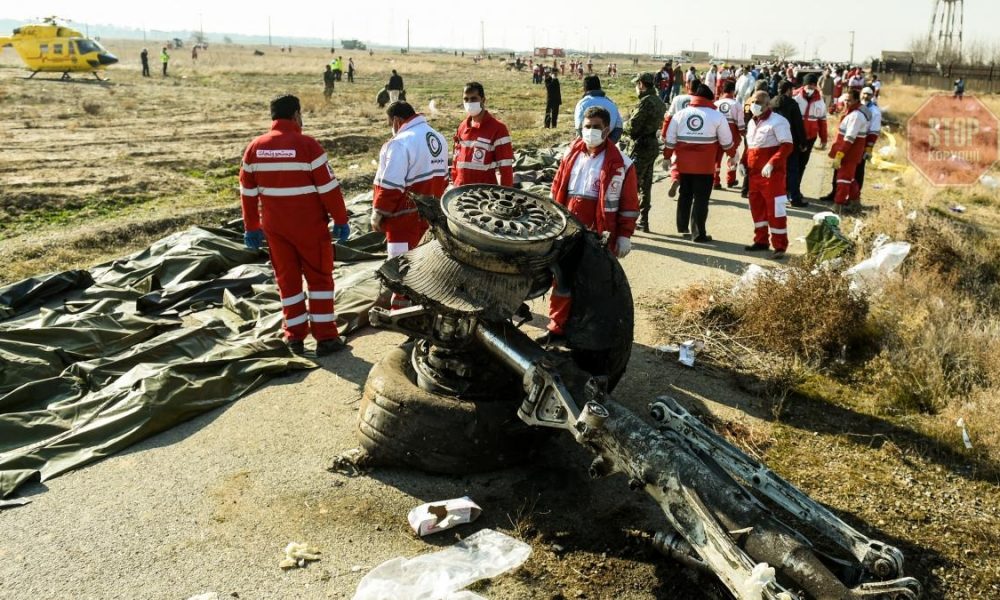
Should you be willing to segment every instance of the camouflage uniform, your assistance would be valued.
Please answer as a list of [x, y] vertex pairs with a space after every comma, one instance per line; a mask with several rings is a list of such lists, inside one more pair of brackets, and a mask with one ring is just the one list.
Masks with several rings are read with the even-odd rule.
[[653, 82], [655, 76], [651, 73], [643, 73], [632, 80], [634, 84], [641, 81], [646, 85], [646, 89], [641, 93], [629, 119], [625, 122], [623, 132], [624, 150], [634, 163], [639, 186], [640, 215], [637, 227], [648, 232], [648, 217], [651, 206], [651, 192], [654, 163], [660, 152], [657, 133], [663, 121], [666, 107], [657, 94]]

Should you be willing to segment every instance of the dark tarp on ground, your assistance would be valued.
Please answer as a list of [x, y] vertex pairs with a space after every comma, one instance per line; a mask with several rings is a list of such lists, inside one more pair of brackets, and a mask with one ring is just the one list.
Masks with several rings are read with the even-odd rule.
[[[72, 271], [28, 279], [0, 289], [0, 497], [7, 496], [36, 475], [45, 480], [108, 455], [202, 413], [240, 398], [276, 374], [315, 367], [313, 362], [291, 354], [281, 339], [280, 303], [266, 253], [246, 250], [240, 228], [194, 228], [165, 237], [140, 253], [83, 271]], [[354, 233], [349, 243], [336, 246], [336, 306], [341, 333], [347, 334], [367, 324], [367, 314], [380, 293], [374, 273], [384, 258], [384, 236], [368, 231], [371, 194], [363, 194], [349, 203]], [[59, 306], [32, 311], [41, 305], [71, 296]]]

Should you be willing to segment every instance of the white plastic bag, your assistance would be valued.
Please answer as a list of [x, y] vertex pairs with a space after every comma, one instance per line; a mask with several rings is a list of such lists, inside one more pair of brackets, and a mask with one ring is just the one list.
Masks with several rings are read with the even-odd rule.
[[484, 529], [443, 550], [409, 559], [400, 557], [389, 560], [376, 567], [361, 580], [352, 600], [396, 600], [405, 598], [409, 600], [479, 600], [479, 596], [462, 589], [479, 580], [494, 577], [522, 565], [532, 551], [529, 545], [497, 531]]
[[445, 530], [458, 525], [471, 522], [480, 516], [482, 509], [467, 496], [460, 498], [423, 504], [411, 510], [408, 516], [408, 520], [415, 533], [421, 537], [433, 533]]
[[851, 279], [851, 288], [866, 291], [872, 291], [879, 288], [886, 277], [896, 270], [906, 257], [912, 246], [906, 242], [890, 242], [881, 244], [874, 249], [871, 257], [846, 270], [844, 275]]

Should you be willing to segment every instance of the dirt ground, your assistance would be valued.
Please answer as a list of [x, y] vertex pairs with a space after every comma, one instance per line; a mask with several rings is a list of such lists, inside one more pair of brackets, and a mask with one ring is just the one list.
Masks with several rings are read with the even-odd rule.
[[[351, 351], [319, 360], [320, 369], [279, 379], [226, 408], [213, 411], [91, 466], [25, 489], [33, 503], [0, 513], [0, 598], [186, 598], [206, 591], [239, 598], [350, 598], [363, 574], [386, 559], [432, 551], [482, 527], [497, 528], [533, 544], [533, 553], [522, 568], [473, 588], [489, 598], [716, 598], [719, 584], [655, 555], [644, 538], [664, 525], [654, 504], [619, 478], [591, 481], [585, 473], [590, 457], [568, 438], [556, 438], [536, 464], [471, 477], [443, 477], [383, 468], [352, 477], [328, 470], [335, 456], [356, 446], [354, 432], [361, 389], [370, 366], [403, 337], [369, 329], [351, 339]], [[1, 68], [0, 169], [0, 281], [118, 256], [185, 223], [236, 215], [233, 173], [245, 141], [267, 126], [264, 101], [279, 88], [299, 90], [307, 105], [307, 131], [323, 141], [341, 178], [359, 190], [370, 184], [373, 157], [388, 129], [370, 101], [389, 68], [398, 65], [422, 106], [468, 78], [482, 77], [491, 89], [509, 90], [509, 121], [523, 120], [515, 144], [545, 143], [569, 135], [568, 125], [553, 133], [539, 130], [542, 102], [526, 76], [433, 58], [376, 55], [359, 62], [360, 80], [327, 108], [315, 84], [325, 53], [297, 49], [294, 58], [269, 50], [259, 65], [243, 65], [245, 49], [210, 50], [195, 69], [179, 51], [173, 78], [142, 81], [135, 68], [111, 69], [114, 85], [21, 81], [17, 69]], [[730, 376], [701, 364], [691, 370], [655, 350], [664, 340], [653, 325], [656, 300], [663, 291], [710, 278], [734, 278], [751, 260], [742, 250], [752, 230], [746, 204], [730, 191], [716, 193], [708, 227], [716, 242], [702, 247], [673, 236], [673, 203], [657, 185], [652, 234], [636, 234], [634, 252], [623, 261], [637, 302], [636, 348], [615, 398], [642, 414], [657, 395], [670, 394], [697, 413], [714, 415], [775, 469], [867, 533], [904, 549], [910, 573], [923, 580], [930, 598], [1000, 598], [1000, 563], [990, 550], [1000, 545], [997, 483], [940, 457], [953, 449], [934, 447], [897, 420], [873, 418], [849, 407], [796, 399], [776, 421], [772, 405], [742, 390]], [[405, 515], [417, 503], [469, 495], [485, 509], [479, 521], [423, 540], [412, 536]], [[303, 569], [282, 572], [277, 565], [289, 541], [307, 542], [321, 550], [323, 559]], [[790, 211], [791, 252], [802, 253], [812, 209]], [[818, 195], [828, 175], [822, 158], [811, 163], [805, 194]], [[440, 130], [450, 132], [457, 121], [456, 94], [440, 106]], [[138, 55], [135, 43], [111, 49], [124, 57]], [[611, 90], [624, 101], [630, 83], [614, 83]], [[535, 325], [543, 325], [544, 304], [534, 303]]]

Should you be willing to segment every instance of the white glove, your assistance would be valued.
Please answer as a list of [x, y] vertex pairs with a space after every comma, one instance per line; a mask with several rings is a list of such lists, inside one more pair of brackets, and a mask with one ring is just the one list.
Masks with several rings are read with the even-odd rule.
[[765, 178], [770, 178], [773, 172], [774, 168], [770, 162], [764, 165], [761, 171], [761, 175]]
[[737, 170], [738, 174], [741, 179], [746, 177], [747, 175], [747, 168], [745, 165], [741, 164], [737, 167]]
[[622, 236], [617, 238], [616, 245], [615, 254], [619, 259], [623, 258], [629, 254], [631, 250], [632, 244], [630, 238]]
[[383, 219], [383, 214], [379, 213], [373, 209], [370, 219], [370, 223], [372, 230], [377, 232], [382, 231], [381, 226]]
[[728, 158], [728, 166], [730, 170], [737, 169], [739, 164], [739, 163], [735, 156], [733, 156]]

